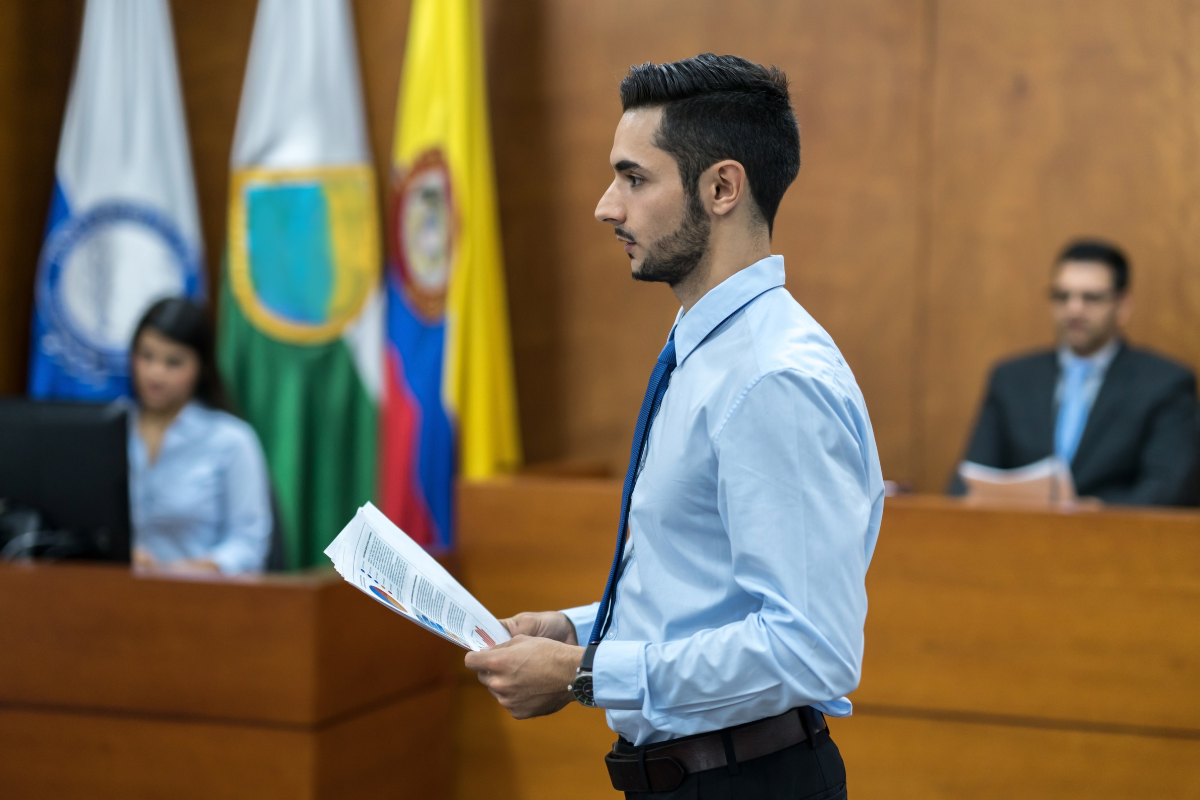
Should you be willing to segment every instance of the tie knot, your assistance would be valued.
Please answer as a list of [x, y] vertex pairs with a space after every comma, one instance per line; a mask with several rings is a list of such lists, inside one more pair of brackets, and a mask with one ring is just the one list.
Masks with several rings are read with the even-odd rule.
[[1090, 375], [1093, 369], [1094, 365], [1091, 360], [1085, 359], [1073, 359], [1067, 363], [1067, 375], [1069, 380], [1080, 383], [1086, 380]]

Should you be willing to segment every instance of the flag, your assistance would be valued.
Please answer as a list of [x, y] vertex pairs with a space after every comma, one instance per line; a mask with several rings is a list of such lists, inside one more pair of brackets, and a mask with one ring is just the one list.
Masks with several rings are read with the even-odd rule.
[[233, 400], [259, 435], [267, 457], [282, 525], [288, 567], [309, 566], [323, 559], [321, 553], [359, 506], [375, 496], [378, 400], [381, 392], [383, 319], [377, 194], [368, 148], [352, 16], [346, 0], [262, 0], [258, 5], [233, 145], [225, 265], [219, 308], [219, 364]]
[[485, 477], [514, 468], [521, 458], [486, 96], [480, 13], [475, 0], [413, 0], [397, 112], [386, 232], [388, 265], [385, 282], [388, 300], [380, 495], [384, 512], [414, 539], [435, 550], [453, 543], [453, 482], [457, 472], [467, 478]]
[[128, 393], [129, 340], [141, 316], [154, 301], [166, 296], [204, 296], [201, 234], [168, 5], [166, 0], [87, 0], [80, 47], [59, 145], [51, 207], [36, 277], [28, 393], [33, 397], [108, 400]]

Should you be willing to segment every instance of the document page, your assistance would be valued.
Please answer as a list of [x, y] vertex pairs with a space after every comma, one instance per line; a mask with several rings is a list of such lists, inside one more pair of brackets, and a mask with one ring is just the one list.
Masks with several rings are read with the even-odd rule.
[[1040, 461], [1016, 469], [998, 469], [967, 461], [960, 463], [959, 472], [968, 489], [968, 497], [982, 501], [1048, 505], [1069, 503], [1076, 499], [1073, 479], [1069, 467], [1054, 455]]
[[511, 639], [505, 627], [431, 556], [393, 523], [371, 503], [367, 503], [324, 551], [342, 577], [388, 608], [421, 626], [467, 649], [480, 650]]

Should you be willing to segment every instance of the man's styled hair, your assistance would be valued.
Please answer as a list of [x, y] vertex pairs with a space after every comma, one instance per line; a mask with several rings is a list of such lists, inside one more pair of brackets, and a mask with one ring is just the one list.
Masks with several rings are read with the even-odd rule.
[[646, 63], [632, 68], [619, 87], [624, 111], [647, 107], [663, 107], [663, 114], [655, 145], [671, 155], [678, 165], [685, 191], [696, 198], [700, 174], [716, 163], [727, 158], [741, 163], [745, 170], [754, 202], [770, 233], [782, 197], [800, 169], [800, 133], [790, 101], [786, 74], [774, 67], [765, 67], [736, 56], [705, 54], [675, 62], [660, 64]]
[[1117, 295], [1123, 294], [1128, 288], [1130, 277], [1130, 268], [1124, 252], [1115, 244], [1099, 239], [1079, 239], [1071, 242], [1061, 251], [1056, 262], [1056, 268], [1067, 261], [1082, 261], [1103, 263], [1110, 268], [1113, 276], [1113, 286]]

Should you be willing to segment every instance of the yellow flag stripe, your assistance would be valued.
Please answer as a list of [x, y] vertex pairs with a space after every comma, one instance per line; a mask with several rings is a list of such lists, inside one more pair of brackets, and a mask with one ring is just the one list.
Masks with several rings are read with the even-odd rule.
[[442, 385], [443, 402], [458, 430], [460, 475], [467, 478], [486, 477], [515, 468], [521, 461], [519, 432], [487, 105], [481, 18], [475, 0], [413, 0], [397, 115], [392, 162], [402, 172], [427, 149], [439, 148], [445, 155], [460, 223], [446, 298], [446, 325]]

